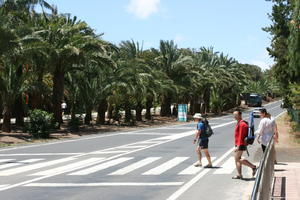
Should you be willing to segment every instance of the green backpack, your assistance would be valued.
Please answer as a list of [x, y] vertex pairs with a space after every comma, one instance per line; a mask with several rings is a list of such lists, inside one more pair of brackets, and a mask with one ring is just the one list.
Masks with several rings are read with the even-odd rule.
[[205, 119], [204, 122], [205, 132], [207, 136], [207, 137], [211, 137], [214, 133], [207, 119]]

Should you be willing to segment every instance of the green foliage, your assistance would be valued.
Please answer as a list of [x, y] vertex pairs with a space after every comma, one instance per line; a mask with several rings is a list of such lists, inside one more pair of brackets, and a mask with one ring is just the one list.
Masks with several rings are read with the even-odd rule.
[[79, 130], [79, 126], [82, 125], [82, 122], [80, 118], [79, 117], [75, 117], [75, 118], [70, 120], [69, 124], [68, 124], [72, 131], [78, 131]]
[[[194, 105], [190, 112], [221, 112], [239, 105], [239, 96], [244, 90], [265, 93], [274, 91], [274, 81], [266, 78], [270, 74], [265, 74], [256, 66], [238, 63], [235, 59], [216, 51], [212, 47], [195, 49], [180, 48], [171, 40], [160, 40], [159, 48], [143, 49], [143, 45], [133, 40], [126, 40], [115, 46], [101, 38], [102, 34], [97, 34], [87, 23], [67, 14], [60, 14], [55, 6], [50, 6], [45, 0], [26, 0], [22, 1], [4, 0], [0, 6], [0, 93], [5, 121], [5, 128], [9, 126], [13, 105], [17, 99], [21, 100], [21, 108], [27, 107], [32, 110], [41, 109], [51, 112], [56, 122], [61, 123], [61, 101], [66, 101], [70, 110], [72, 119], [69, 125], [75, 130], [79, 124], [76, 114], [87, 114], [84, 120], [87, 125], [92, 121], [91, 113], [96, 110], [101, 114], [103, 123], [103, 113], [108, 110], [110, 119], [124, 119], [127, 124], [142, 120], [141, 111], [146, 108], [148, 112], [147, 119], [151, 119], [151, 108], [161, 106], [161, 116], [171, 116], [171, 105], [182, 103], [189, 103]], [[287, 40], [290, 30], [286, 31], [282, 25], [288, 27], [284, 22], [288, 21], [290, 11], [283, 1], [276, 1], [277, 7], [272, 18], [277, 24], [265, 29], [273, 35], [278, 34], [272, 43], [270, 53], [282, 63], [280, 55], [284, 55], [285, 64], [279, 64], [275, 71], [281, 76], [280, 80], [285, 80], [289, 74], [286, 70], [287, 62]], [[41, 13], [36, 11], [36, 6], [42, 6]], [[137, 116], [131, 115], [134, 109]], [[120, 115], [125, 111], [125, 117]], [[284, 71], [283, 75], [279, 74], [280, 71]]]
[[53, 120], [53, 114], [50, 114], [45, 111], [40, 110], [38, 109], [34, 109], [36, 110], [29, 111], [29, 117], [30, 121], [27, 126], [26, 129], [26, 131], [30, 133], [34, 138], [49, 138], [50, 129], [54, 127]]

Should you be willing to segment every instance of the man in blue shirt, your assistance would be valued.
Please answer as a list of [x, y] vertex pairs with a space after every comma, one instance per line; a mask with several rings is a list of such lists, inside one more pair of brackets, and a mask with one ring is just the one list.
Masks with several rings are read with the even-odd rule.
[[208, 165], [205, 166], [205, 168], [211, 168], [212, 166], [211, 158], [208, 149], [208, 144], [209, 140], [207, 134], [206, 135], [206, 130], [202, 115], [200, 113], [196, 113], [194, 116], [195, 121], [197, 121], [197, 128], [195, 137], [194, 142], [195, 145], [196, 141], [198, 145], [197, 146], [196, 150], [198, 157], [199, 161], [194, 165], [197, 167], [203, 166], [202, 165], [202, 157], [201, 150], [203, 150], [205, 154], [208, 161]]

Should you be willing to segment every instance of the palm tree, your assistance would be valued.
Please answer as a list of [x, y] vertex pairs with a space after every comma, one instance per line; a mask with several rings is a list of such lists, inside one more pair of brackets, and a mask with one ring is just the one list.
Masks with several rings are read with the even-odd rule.
[[[187, 66], [191, 64], [191, 57], [183, 55], [179, 50], [175, 44], [174, 41], [165, 41], [161, 40], [160, 43], [159, 51], [159, 55], [156, 59], [157, 64], [160, 70], [164, 72], [167, 76], [167, 77], [173, 81], [174, 81], [175, 87], [177, 87], [178, 88], [180, 80], [182, 74], [181, 73], [185, 71]], [[174, 92], [173, 94], [169, 91], [164, 91], [161, 95], [161, 116], [170, 116], [171, 114], [171, 106], [172, 100], [174, 97]]]

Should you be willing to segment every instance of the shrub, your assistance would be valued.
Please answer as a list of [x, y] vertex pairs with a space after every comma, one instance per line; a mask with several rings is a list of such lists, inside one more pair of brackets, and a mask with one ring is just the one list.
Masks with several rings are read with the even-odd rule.
[[50, 114], [45, 111], [37, 109], [34, 110], [30, 111], [29, 112], [29, 117], [30, 121], [27, 126], [26, 129], [34, 138], [49, 138], [50, 133], [50, 129], [54, 126], [53, 121], [53, 114]]
[[79, 130], [79, 126], [83, 124], [82, 123], [79, 117], [75, 117], [75, 118], [70, 120], [69, 125], [70, 129], [73, 131], [78, 131]]

